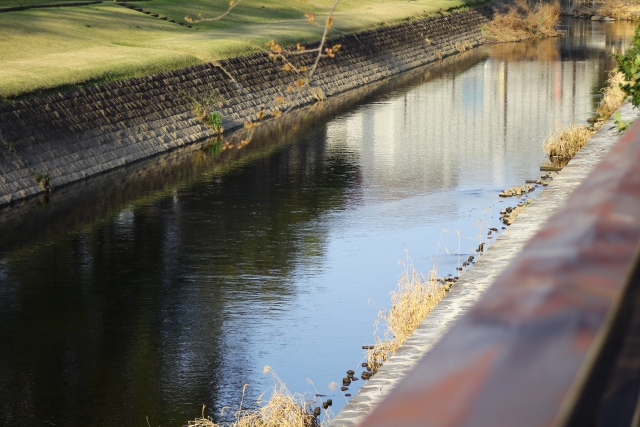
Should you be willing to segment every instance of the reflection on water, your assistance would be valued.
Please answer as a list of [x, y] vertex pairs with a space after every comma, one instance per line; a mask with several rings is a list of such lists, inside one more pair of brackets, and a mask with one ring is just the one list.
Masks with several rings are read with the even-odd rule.
[[419, 270], [428, 271], [438, 251], [440, 274], [454, 273], [457, 251], [464, 254], [477, 245], [477, 219], [497, 221], [490, 216], [508, 203], [496, 197], [502, 189], [537, 176], [543, 159], [541, 144], [557, 123], [585, 120], [591, 112], [611, 61], [607, 55], [612, 46], [628, 46], [634, 29], [624, 23], [608, 24], [565, 20], [567, 38], [490, 47], [463, 55], [441, 70], [423, 70], [357, 98], [360, 103], [320, 104], [315, 111], [297, 112], [297, 128], [286, 132], [273, 125], [243, 150], [217, 152], [209, 144], [165, 156], [52, 195], [49, 204], [17, 206], [0, 212], [0, 420], [3, 425], [146, 425], [179, 426], [198, 415], [204, 403], [215, 417], [221, 407], [239, 403], [243, 384], [249, 383], [249, 402], [270, 385], [261, 368], [270, 364], [293, 391], [316, 391], [304, 379], [310, 377], [319, 393], [330, 395], [337, 411], [346, 400], [326, 386], [360, 365], [363, 344], [372, 343], [376, 304], [386, 305], [400, 269], [397, 264], [407, 248]]

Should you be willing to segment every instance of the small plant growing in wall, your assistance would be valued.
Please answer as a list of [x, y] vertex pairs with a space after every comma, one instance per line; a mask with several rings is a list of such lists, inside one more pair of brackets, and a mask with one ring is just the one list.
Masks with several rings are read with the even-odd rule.
[[4, 145], [5, 145], [7, 149], [11, 152], [15, 152], [16, 143], [14, 142], [7, 141], [4, 139], [0, 137], [0, 142]]
[[50, 177], [48, 173], [44, 172], [36, 171], [34, 174], [33, 178], [34, 180], [44, 191], [49, 192], [51, 189], [50, 181]]
[[217, 91], [211, 86], [207, 92], [200, 94], [195, 94], [183, 91], [180, 92], [180, 94], [191, 101], [193, 110], [194, 116], [212, 130], [216, 134], [222, 134], [224, 130], [222, 124], [222, 115], [215, 109], [222, 106], [224, 99], [218, 95]]

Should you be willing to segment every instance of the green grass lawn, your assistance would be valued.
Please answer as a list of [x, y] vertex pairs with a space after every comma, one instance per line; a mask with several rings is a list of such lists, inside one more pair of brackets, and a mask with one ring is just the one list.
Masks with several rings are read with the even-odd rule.
[[39, 5], [44, 4], [51, 4], [55, 3], [56, 4], [62, 3], [80, 1], [84, 0], [0, 0], [0, 8], [8, 7], [21, 6]]
[[[247, 53], [253, 49], [250, 42], [261, 45], [272, 38], [284, 44], [318, 39], [323, 27], [310, 25], [304, 17], [304, 13], [315, 13], [320, 24], [332, 4], [332, 0], [244, 0], [230, 14], [220, 21], [197, 23], [188, 28], [125, 8], [110, 1], [91, 6], [33, 9], [16, 12], [0, 13], [0, 98], [13, 99], [41, 92], [142, 75]], [[420, 17], [438, 10], [463, 5], [470, 0], [342, 0], [337, 10], [333, 35]], [[136, 4], [155, 13], [183, 22], [186, 15], [214, 17], [225, 11], [228, 5], [227, 0], [147, 0]], [[14, 0], [0, 0], [0, 7], [13, 5]], [[37, 0], [26, 0], [23, 4], [37, 2]]]

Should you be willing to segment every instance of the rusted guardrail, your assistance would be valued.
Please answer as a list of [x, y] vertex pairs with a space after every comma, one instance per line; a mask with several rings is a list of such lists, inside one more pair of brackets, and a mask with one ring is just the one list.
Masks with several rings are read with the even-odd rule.
[[481, 427], [598, 426], [626, 426], [639, 424], [638, 401], [640, 389], [640, 273], [638, 267], [638, 249], [640, 241], [640, 121], [637, 121], [579, 187], [569, 197], [566, 203], [535, 236], [474, 307], [437, 344], [362, 423], [362, 427], [395, 426]]

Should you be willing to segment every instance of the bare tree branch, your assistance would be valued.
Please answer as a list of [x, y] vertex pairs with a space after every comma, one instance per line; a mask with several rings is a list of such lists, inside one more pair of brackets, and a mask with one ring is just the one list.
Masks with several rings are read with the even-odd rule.
[[[298, 43], [295, 50], [285, 50], [273, 40], [265, 43], [267, 49], [249, 42], [255, 47], [266, 52], [270, 58], [275, 61], [279, 59], [283, 61], [282, 71], [292, 71], [302, 77], [300, 77], [287, 87], [287, 92], [297, 91], [295, 97], [288, 101], [285, 94], [279, 96], [274, 99], [275, 104], [289, 104], [283, 111], [278, 107], [270, 112], [263, 108], [258, 114], [258, 122], [247, 121], [244, 126], [249, 132], [249, 137], [239, 143], [239, 148], [247, 144], [251, 141], [255, 129], [266, 116], [278, 117], [290, 111], [301, 97], [305, 89], [309, 89], [311, 94], [319, 100], [323, 98], [311, 89], [313, 89], [310, 84], [319, 64], [321, 58], [329, 57], [333, 58], [342, 46], [337, 44], [329, 48], [325, 46], [329, 31], [332, 27], [336, 8], [341, 0], [335, 0], [326, 19], [321, 40], [317, 48], [308, 49]], [[242, 0], [232, 0], [227, 11], [215, 18], [205, 18], [199, 13], [197, 21], [186, 15], [185, 20], [192, 23], [216, 21], [221, 19], [228, 15]], [[288, 58], [295, 55], [316, 54], [315, 59], [311, 68], [303, 65], [298, 67]], [[315, 25], [315, 14], [304, 14], [310, 24]], [[223, 150], [231, 146], [228, 141], [224, 144]]]
[[229, 14], [234, 8], [242, 2], [242, 0], [231, 0], [228, 8], [225, 12], [218, 16], [214, 18], [204, 18], [200, 13], [197, 18], [199, 19], [195, 20], [188, 15], [184, 18], [186, 22], [193, 23], [208, 22], [217, 21], [223, 18]]

